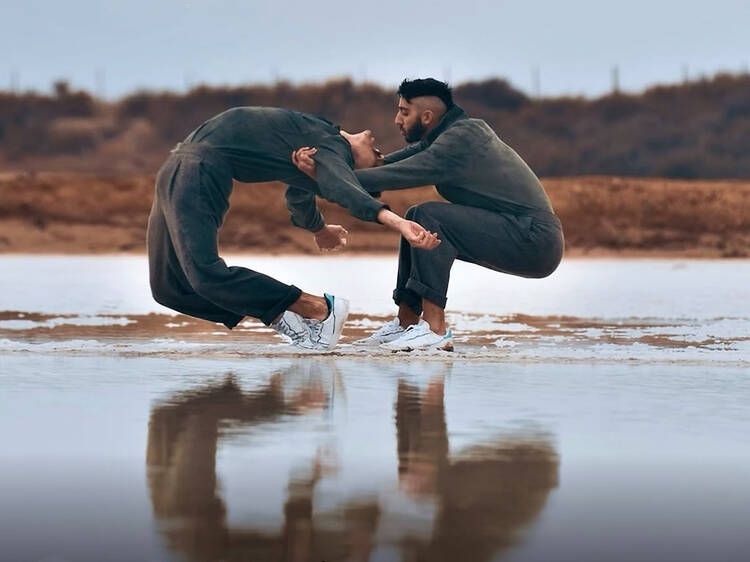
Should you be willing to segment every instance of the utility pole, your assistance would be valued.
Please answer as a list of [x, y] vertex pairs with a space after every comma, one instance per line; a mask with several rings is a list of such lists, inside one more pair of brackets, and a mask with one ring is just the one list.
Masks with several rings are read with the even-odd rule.
[[612, 92], [616, 94], [620, 92], [620, 83], [619, 68], [616, 64], [612, 69]]
[[10, 73], [10, 91], [14, 93], [18, 93], [20, 86], [20, 73], [17, 69], [13, 69]]
[[95, 95], [99, 100], [103, 100], [106, 94], [106, 74], [105, 69], [101, 68], [97, 68], [95, 72]]
[[687, 84], [689, 81], [689, 65], [687, 64], [683, 64], [682, 67], [682, 80], [683, 84]]
[[443, 74], [444, 82], [450, 84], [451, 80], [451, 78], [452, 70], [450, 65], [446, 65], [443, 69]]
[[193, 79], [192, 72], [188, 71], [185, 71], [183, 75], [183, 79], [184, 87], [186, 93], [190, 91], [192, 89], [194, 80]]

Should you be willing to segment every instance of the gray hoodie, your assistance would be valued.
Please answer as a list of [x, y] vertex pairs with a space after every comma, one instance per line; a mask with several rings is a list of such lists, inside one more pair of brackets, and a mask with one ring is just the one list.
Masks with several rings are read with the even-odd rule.
[[484, 120], [469, 118], [459, 106], [455, 106], [445, 114], [437, 127], [431, 130], [423, 140], [386, 156], [384, 166], [356, 171], [356, 176], [363, 187], [374, 194], [384, 190], [394, 190], [434, 184], [439, 192], [446, 200], [454, 203], [518, 215], [537, 212], [554, 213], [551, 204], [537, 177], [517, 153], [498, 138]]
[[[316, 203], [316, 195], [347, 208], [352, 215], [362, 220], [376, 222], [378, 212], [387, 205], [375, 199], [359, 185], [353, 171], [354, 164], [350, 144], [340, 134], [338, 127], [319, 117], [285, 109], [265, 107], [238, 107], [226, 111], [207, 121], [189, 135], [182, 144], [198, 143], [209, 146], [221, 155], [232, 170], [234, 179], [245, 182], [261, 182], [277, 180], [289, 184], [285, 198], [294, 225], [313, 231], [320, 229], [325, 223]], [[299, 171], [291, 162], [291, 152], [303, 146], [315, 146], [319, 150], [314, 157], [317, 167], [317, 183]]]

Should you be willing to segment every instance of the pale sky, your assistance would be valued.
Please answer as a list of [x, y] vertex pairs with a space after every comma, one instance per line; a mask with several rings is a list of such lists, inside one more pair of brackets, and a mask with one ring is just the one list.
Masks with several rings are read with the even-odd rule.
[[196, 84], [229, 85], [271, 83], [280, 78], [297, 83], [350, 75], [355, 81], [370, 80], [392, 88], [405, 77], [435, 77], [457, 83], [498, 76], [529, 93], [535, 93], [534, 71], [537, 67], [541, 95], [578, 94], [596, 96], [611, 90], [613, 66], [618, 66], [620, 88], [635, 92], [655, 83], [680, 82], [686, 69], [690, 78], [722, 71], [745, 72], [750, 62], [750, 0], [631, 0], [615, 3], [604, 0], [510, 1], [468, 0], [374, 0], [370, 2], [276, 0], [132, 0], [116, 2], [88, 0], [0, 0], [0, 89], [49, 91], [54, 79], [68, 79], [72, 86], [116, 98], [141, 88], [183, 90]]

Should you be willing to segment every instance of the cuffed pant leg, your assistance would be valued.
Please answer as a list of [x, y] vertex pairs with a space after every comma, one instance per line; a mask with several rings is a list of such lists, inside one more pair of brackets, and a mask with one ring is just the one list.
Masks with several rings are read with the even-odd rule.
[[[406, 304], [415, 314], [421, 315], [422, 311], [422, 296], [407, 288], [407, 283], [411, 274], [412, 253], [412, 249], [408, 242], [403, 237], [400, 239], [399, 258], [399, 263], [396, 287], [393, 292], [393, 299], [396, 305]], [[412, 220], [409, 215], [411, 208], [406, 213], [406, 219]]]
[[[398, 303], [406, 303], [417, 315], [422, 313], [422, 299], [425, 298], [444, 309], [446, 303], [446, 297], [451, 267], [457, 256], [456, 248], [441, 233], [438, 217], [434, 213], [430, 202], [408, 208], [405, 218], [417, 222], [430, 231], [438, 233], [441, 243], [437, 248], [430, 250], [412, 248], [405, 239], [401, 239], [397, 287], [394, 293], [394, 300]], [[443, 202], [438, 205], [449, 205]]]

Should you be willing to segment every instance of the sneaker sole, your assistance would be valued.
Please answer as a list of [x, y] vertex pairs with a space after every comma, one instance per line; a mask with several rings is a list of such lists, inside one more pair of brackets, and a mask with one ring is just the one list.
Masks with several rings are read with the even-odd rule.
[[399, 349], [392, 349], [391, 352], [394, 353], [404, 352], [421, 351], [429, 351], [431, 350], [449, 352], [454, 352], [453, 343], [449, 342], [441, 346], [410, 347], [406, 347]]

